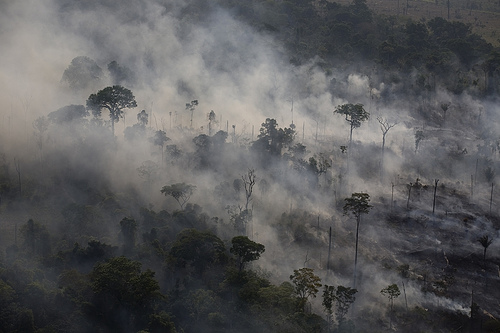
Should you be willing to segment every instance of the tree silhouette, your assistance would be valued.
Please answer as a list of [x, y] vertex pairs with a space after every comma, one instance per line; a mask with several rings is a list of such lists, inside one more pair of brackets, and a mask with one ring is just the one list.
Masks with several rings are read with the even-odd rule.
[[488, 235], [484, 235], [478, 239], [478, 242], [484, 247], [483, 256], [483, 260], [487, 259], [486, 258], [486, 253], [487, 249], [491, 244], [493, 241], [493, 239], [490, 239]]
[[109, 112], [113, 136], [114, 136], [114, 123], [119, 121], [119, 119], [123, 117], [123, 110], [127, 108], [133, 108], [137, 106], [137, 103], [134, 96], [130, 90], [118, 85], [113, 85], [115, 86], [105, 88], [99, 91], [95, 94], [90, 95], [86, 103], [87, 109], [91, 110], [95, 118], [99, 118], [101, 114], [102, 109], [107, 109]]
[[389, 123], [389, 121], [388, 120], [381, 117], [377, 117], [377, 121], [379, 122], [381, 131], [382, 131], [382, 143], [381, 162], [380, 167], [381, 171], [381, 175], [383, 171], [384, 153], [385, 149], [386, 136], [388, 132], [390, 129], [398, 124], [397, 122], [393, 123]]
[[238, 257], [237, 260], [239, 271], [240, 272], [243, 270], [244, 266], [247, 262], [254, 261], [260, 258], [260, 256], [265, 250], [265, 246], [261, 244], [255, 242], [251, 240], [245, 236], [236, 236], [231, 240], [232, 246], [230, 249], [230, 252]]
[[342, 331], [345, 322], [345, 318], [347, 314], [351, 304], [355, 301], [355, 295], [357, 292], [357, 290], [349, 287], [345, 287], [340, 285], [336, 288], [333, 286], [324, 285], [323, 300], [322, 304], [330, 317], [332, 316], [333, 310], [333, 305], [335, 304], [336, 309], [335, 313], [338, 324], [339, 331]]
[[353, 104], [350, 103], [337, 106], [334, 112], [345, 116], [345, 120], [350, 124], [350, 131], [349, 146], [352, 142], [352, 135], [353, 129], [360, 127], [362, 122], [369, 119], [369, 112], [365, 111], [362, 104]]
[[295, 293], [299, 299], [300, 310], [304, 311], [307, 300], [310, 297], [315, 297], [319, 290], [319, 288], [323, 285], [320, 283], [321, 279], [314, 274], [314, 270], [310, 268], [302, 268], [298, 270], [294, 270], [293, 275], [290, 275], [290, 279], [294, 285], [294, 289]]
[[188, 202], [191, 196], [196, 188], [196, 186], [184, 183], [178, 183], [167, 186], [163, 186], [160, 192], [166, 196], [169, 195], [173, 197], [178, 203], [183, 210], [184, 205]]
[[356, 219], [356, 229], [355, 252], [354, 274], [353, 283], [353, 287], [356, 288], [356, 273], [357, 265], [358, 247], [359, 231], [359, 227], [361, 219], [361, 215], [369, 212], [372, 207], [373, 206], [369, 205], [370, 198], [369, 194], [365, 193], [353, 193], [350, 198], [345, 198], [345, 203], [343, 209], [344, 215], [352, 214]]
[[392, 328], [392, 322], [393, 304], [393, 300], [398, 297], [399, 297], [401, 293], [397, 285], [396, 284], [392, 284], [387, 287], [381, 290], [381, 293], [389, 298], [390, 302], [390, 328]]

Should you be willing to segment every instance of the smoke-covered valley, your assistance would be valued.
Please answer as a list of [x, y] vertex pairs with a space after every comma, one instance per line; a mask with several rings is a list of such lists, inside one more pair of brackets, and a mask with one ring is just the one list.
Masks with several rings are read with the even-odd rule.
[[[411, 36], [412, 23], [377, 17], [368, 22], [388, 21], [387, 31], [406, 26], [375, 48], [380, 59], [367, 57], [369, 45], [347, 46], [349, 42], [339, 36], [334, 46], [322, 45], [304, 22], [329, 19], [333, 12], [368, 10], [361, 0], [348, 7], [325, 2], [235, 1], [91, 1], [50, 0], [0, 2], [0, 87], [0, 332], [382, 332], [499, 332], [500, 227], [496, 174], [499, 163], [499, 60], [497, 48], [484, 46], [465, 62], [460, 52], [447, 51], [445, 58], [417, 66], [419, 56], [403, 52], [406, 63], [392, 53], [403, 32]], [[302, 297], [298, 282], [290, 276], [303, 267], [312, 269], [323, 285], [352, 287], [358, 290], [345, 319], [334, 311], [327, 316], [323, 286], [309, 297]], [[127, 107], [114, 124], [107, 108], [97, 112], [90, 98], [109, 87], [124, 87], [132, 93], [137, 107]], [[242, 234], [266, 249], [248, 261], [237, 254], [233, 240]], [[354, 194], [369, 194], [369, 208], [356, 219], [356, 211], [345, 207]], [[361, 106], [368, 117], [353, 122], [352, 114], [341, 113], [341, 106]], [[380, 291], [394, 284], [401, 293], [392, 299]], [[374, 39], [366, 22], [357, 23], [361, 35]], [[329, 38], [346, 27], [339, 25], [320, 34]]]

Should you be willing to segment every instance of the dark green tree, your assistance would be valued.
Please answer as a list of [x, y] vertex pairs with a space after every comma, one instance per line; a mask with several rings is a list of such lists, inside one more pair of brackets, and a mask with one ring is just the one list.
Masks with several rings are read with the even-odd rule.
[[352, 133], [355, 128], [359, 128], [363, 121], [369, 120], [369, 113], [364, 109], [362, 104], [355, 104], [350, 103], [337, 106], [334, 112], [345, 116], [345, 120], [350, 124], [350, 133], [349, 146], [352, 142]]
[[115, 86], [105, 88], [99, 91], [95, 94], [91, 94], [87, 100], [86, 105], [88, 110], [91, 110], [95, 118], [100, 118], [102, 109], [107, 109], [109, 112], [113, 136], [114, 134], [114, 124], [119, 121], [119, 119], [123, 117], [124, 109], [134, 108], [138, 105], [132, 92], [128, 89], [118, 85], [113, 85]]
[[193, 268], [199, 277], [209, 268], [216, 265], [225, 263], [227, 258], [225, 252], [225, 247], [223, 242], [215, 235], [209, 232], [202, 232], [195, 229], [185, 229], [178, 234], [176, 239], [171, 248], [169, 255], [170, 261], [175, 267], [189, 270], [189, 268]]
[[237, 261], [239, 272], [243, 270], [245, 264], [249, 262], [254, 261], [260, 258], [261, 254], [265, 251], [265, 245], [257, 243], [251, 240], [246, 236], [237, 236], [232, 238], [231, 242], [233, 246], [229, 249], [231, 253], [237, 256]]
[[305, 306], [307, 302], [308, 298], [313, 297], [314, 298], [322, 285], [320, 282], [322, 280], [314, 274], [314, 270], [310, 268], [302, 268], [294, 271], [290, 278], [294, 287], [294, 291], [299, 300], [299, 307], [301, 311], [305, 311]]
[[367, 214], [373, 206], [369, 205], [370, 198], [369, 194], [365, 193], [353, 193], [350, 198], [346, 198], [343, 208], [344, 215], [352, 214], [356, 219], [356, 229], [355, 252], [354, 274], [353, 283], [353, 287], [356, 288], [356, 275], [357, 265], [358, 249], [359, 231], [359, 227], [361, 219], [361, 214]]
[[[132, 326], [136, 331], [145, 326], [148, 320], [149, 315], [153, 313], [156, 301], [162, 298], [158, 282], [154, 277], [155, 273], [149, 269], [141, 273], [141, 263], [124, 257], [114, 257], [105, 262], [96, 264], [90, 274], [91, 287], [95, 295], [93, 303], [96, 308], [95, 315], [107, 326], [114, 331], [128, 331]], [[124, 311], [134, 315], [124, 316]]]
[[346, 325], [345, 319], [349, 309], [351, 305], [355, 300], [355, 295], [357, 292], [357, 290], [349, 287], [339, 286], [336, 288], [333, 286], [324, 285], [323, 300], [322, 304], [330, 319], [333, 313], [333, 305], [335, 305], [336, 310], [335, 312], [339, 330], [341, 332], [343, 332]]
[[274, 119], [267, 118], [265, 122], [261, 124], [260, 133], [258, 136], [258, 140], [252, 144], [253, 149], [266, 151], [273, 155], [281, 156], [282, 148], [289, 145], [292, 143], [295, 136], [295, 131], [291, 128], [278, 128], [278, 122]]
[[125, 217], [120, 222], [121, 234], [123, 238], [123, 248], [125, 254], [130, 254], [133, 249], [134, 249], [136, 242], [137, 223], [134, 219]]

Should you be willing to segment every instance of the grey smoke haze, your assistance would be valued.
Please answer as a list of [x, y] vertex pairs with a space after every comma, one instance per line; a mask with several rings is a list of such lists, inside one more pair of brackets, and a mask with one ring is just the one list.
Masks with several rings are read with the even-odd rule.
[[[257, 180], [266, 179], [273, 185], [267, 194], [254, 194], [254, 238], [266, 245], [266, 252], [259, 263], [279, 281], [285, 280], [293, 270], [303, 266], [309, 250], [306, 245], [287, 244], [269, 224], [283, 213], [302, 209], [321, 216], [321, 232], [317, 232], [324, 248], [328, 246], [327, 231], [330, 224], [336, 227], [335, 248], [336, 267], [350, 272], [352, 264], [352, 243], [354, 224], [334, 205], [353, 192], [368, 192], [375, 203], [382, 205], [390, 199], [392, 182], [397, 185], [395, 194], [398, 209], [406, 206], [406, 184], [419, 178], [429, 186], [435, 177], [467, 194], [469, 179], [476, 162], [475, 154], [480, 139], [467, 132], [456, 133], [451, 130], [453, 125], [489, 126], [487, 133], [498, 133], [498, 103], [479, 101], [470, 95], [454, 96], [440, 90], [434, 102], [420, 100], [411, 93], [408, 82], [388, 80], [389, 73], [372, 73], [367, 65], [358, 65], [359, 70], [334, 68], [328, 74], [318, 66], [319, 58], [299, 67], [291, 65], [284, 49], [271, 36], [257, 32], [235, 19], [231, 13], [209, 5], [194, 12], [186, 1], [30, 1], [0, 2], [0, 128], [4, 151], [28, 161], [36, 160], [32, 121], [69, 104], [84, 105], [88, 95], [111, 84], [110, 77], [103, 76], [98, 84], [81, 91], [72, 91], [61, 83], [62, 74], [76, 56], [88, 56], [104, 69], [112, 60], [136, 73], [137, 81], [130, 87], [137, 99], [138, 108], [127, 111], [126, 120], [116, 125], [119, 151], [114, 154], [96, 149], [68, 151], [67, 131], [47, 139], [47, 165], [68, 164], [84, 172], [104, 173], [117, 190], [133, 186], [140, 190], [146, 203], [152, 203], [156, 210], [174, 205], [158, 192], [163, 184], [185, 181], [198, 186], [191, 202], [199, 204], [211, 216], [228, 217], [223, 205], [214, 199], [214, 188], [226, 179], [230, 184], [254, 166], [254, 161], [238, 154], [235, 149], [223, 154], [225, 165], [216, 173], [190, 170], [188, 165], [167, 165], [167, 171], [155, 177], [152, 187], [137, 176], [137, 168], [147, 160], [158, 162], [158, 153], [147, 142], [127, 144], [123, 138], [123, 129], [134, 124], [136, 114], [143, 108], [149, 113], [152, 129], [170, 129], [170, 118], [175, 129], [166, 133], [184, 152], [193, 152], [192, 138], [197, 134], [208, 133], [207, 113], [214, 109], [217, 116], [217, 130], [235, 125], [241, 146], [248, 145], [253, 129], [255, 140], [261, 124], [267, 118], [275, 118], [281, 127], [289, 126], [293, 120], [297, 127], [297, 142], [302, 142], [303, 130], [308, 157], [326, 151], [334, 166], [319, 181], [336, 183], [344, 160], [339, 147], [348, 143], [349, 129], [343, 117], [332, 113], [336, 106], [345, 103], [362, 103], [372, 117], [353, 133], [356, 164], [351, 165], [349, 187], [345, 193], [310, 193], [296, 184], [292, 172], [270, 169], [268, 174], [256, 168]], [[394, 272], [387, 272], [372, 263], [384, 259], [396, 263], [392, 253], [382, 251], [378, 257], [366, 250], [376, 248], [376, 244], [393, 241], [396, 249], [410, 250], [398, 235], [388, 235], [387, 228], [374, 223], [370, 227], [362, 226], [361, 254], [369, 258], [359, 266], [366, 279], [373, 279], [373, 292], [360, 298], [366, 305], [381, 297], [378, 290], [397, 280]], [[428, 128], [418, 118], [418, 106], [424, 104], [439, 115], [441, 102], [452, 102], [444, 128]], [[381, 184], [378, 170], [382, 137], [377, 115], [397, 124], [387, 135], [384, 165], [386, 170], [385, 182]], [[461, 211], [457, 200], [448, 198], [443, 197], [437, 207], [439, 213]], [[494, 230], [486, 220], [481, 228], [471, 228], [464, 237], [473, 244], [480, 233]], [[409, 285], [407, 291], [413, 305], [425, 298], [417, 286]], [[190, 115], [184, 104], [196, 98], [200, 103], [194, 112], [193, 130], [189, 131]], [[323, 250], [321, 259], [312, 251], [310, 265], [323, 269], [327, 253]], [[348, 273], [325, 278], [325, 282], [349, 285]], [[424, 129], [426, 137], [415, 155], [415, 128]], [[430, 202], [411, 200], [413, 207], [428, 210], [425, 214], [415, 213], [415, 218], [428, 213]], [[303, 228], [313, 235], [316, 220], [310, 217]], [[272, 184], [276, 177], [287, 180], [286, 185], [297, 191], [290, 194], [284, 184]], [[444, 156], [467, 149], [468, 154], [453, 160]], [[451, 132], [444, 146], [436, 137], [447, 131]], [[458, 110], [469, 109], [470, 119], [457, 117]], [[445, 219], [440, 229], [454, 229], [453, 221]], [[425, 239], [425, 246], [435, 244], [435, 238]], [[381, 217], [371, 213], [364, 223]], [[486, 188], [481, 193], [483, 205], [488, 193]], [[449, 308], [461, 308], [460, 304], [452, 304]], [[55, 159], [63, 151], [65, 158]], [[496, 240], [490, 248], [499, 248]], [[476, 243], [473, 250], [481, 251]]]

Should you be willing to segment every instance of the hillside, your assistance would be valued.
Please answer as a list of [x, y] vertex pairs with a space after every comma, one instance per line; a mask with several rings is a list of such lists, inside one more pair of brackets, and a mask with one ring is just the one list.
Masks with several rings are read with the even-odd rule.
[[[0, 209], [0, 332], [416, 332], [500, 332], [500, 218], [498, 176], [500, 165], [499, 107], [500, 79], [500, 50], [459, 22], [435, 18], [422, 21], [383, 15], [368, 2], [192, 0], [88, 1], [54, 0], [43, 3], [0, 3], [0, 39], [5, 50], [0, 55]], [[417, 1], [410, 3], [408, 14], [425, 9]]]

